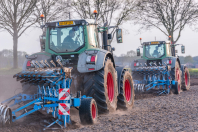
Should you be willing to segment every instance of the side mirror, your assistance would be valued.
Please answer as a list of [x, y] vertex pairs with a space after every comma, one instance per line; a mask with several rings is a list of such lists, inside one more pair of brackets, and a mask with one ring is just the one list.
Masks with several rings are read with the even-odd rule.
[[181, 46], [181, 53], [184, 54], [185, 52], [185, 46]]
[[137, 52], [137, 56], [140, 56], [140, 49], [138, 47]]
[[40, 41], [41, 51], [44, 51], [45, 49], [45, 38], [46, 40], [45, 36], [42, 35], [38, 38], [40, 38]]
[[117, 43], [123, 43], [122, 29], [116, 29], [116, 33]]

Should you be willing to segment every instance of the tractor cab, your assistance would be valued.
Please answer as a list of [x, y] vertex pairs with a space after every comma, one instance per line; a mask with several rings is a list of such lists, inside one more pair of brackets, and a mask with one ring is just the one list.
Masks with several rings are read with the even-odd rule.
[[156, 41], [152, 42], [144, 42], [143, 45], [143, 57], [149, 59], [163, 58], [165, 56], [171, 56], [171, 49], [170, 44], [169, 42], [161, 41]]
[[[173, 53], [173, 47], [180, 44], [171, 44], [171, 42], [169, 41], [152, 41], [150, 42], [143, 42], [142, 45], [143, 50], [143, 54], [142, 58], [148, 60], [162, 59], [167, 57], [171, 57], [175, 56], [175, 53], [177, 53], [176, 49]], [[184, 53], [185, 53], [185, 48], [182, 44], [181, 48], [181, 52]], [[140, 50], [138, 47], [137, 52], [137, 56], [140, 56]]]
[[77, 54], [83, 52], [85, 49], [90, 48], [98, 48], [99, 46], [99, 41], [98, 34], [97, 25], [94, 20], [90, 19], [82, 19], [78, 20], [72, 20], [60, 21], [50, 22], [45, 24], [45, 36], [41, 39], [45, 38], [45, 41], [43, 42], [43, 46], [41, 43], [42, 50], [52, 54]]

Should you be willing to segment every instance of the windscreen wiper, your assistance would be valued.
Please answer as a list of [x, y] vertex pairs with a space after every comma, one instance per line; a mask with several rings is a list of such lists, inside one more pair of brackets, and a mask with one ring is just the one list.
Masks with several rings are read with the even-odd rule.
[[75, 50], [73, 51], [75, 52], [82, 48], [84, 45], [83, 45], [79, 47]]

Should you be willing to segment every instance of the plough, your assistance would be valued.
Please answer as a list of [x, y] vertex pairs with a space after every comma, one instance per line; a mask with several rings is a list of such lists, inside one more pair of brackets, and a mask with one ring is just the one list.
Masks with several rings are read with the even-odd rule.
[[161, 65], [162, 66], [147, 66], [145, 63], [145, 66], [139, 67], [134, 69], [133, 71], [133, 75], [137, 77], [135, 78], [142, 78], [143, 76], [143, 79], [138, 80], [134, 80], [134, 87], [137, 93], [138, 92], [142, 92], [147, 91], [153, 89], [158, 89], [158, 93], [159, 95], [164, 94], [169, 94], [171, 89], [175, 89], [175, 88], [177, 85], [177, 81], [172, 80], [170, 73], [171, 69], [171, 67], [165, 64], [165, 66]]
[[[85, 95], [81, 96], [81, 92], [79, 90], [76, 95], [70, 95], [70, 86], [72, 81], [71, 76], [71, 72], [72, 68], [70, 66], [69, 68], [65, 67], [64, 68], [59, 59], [57, 62], [61, 67], [56, 67], [55, 63], [51, 60], [51, 66], [47, 61], [33, 62], [31, 63], [36, 67], [20, 72], [12, 77], [16, 77], [17, 81], [24, 82], [22, 83], [27, 83], [38, 86], [37, 93], [33, 95], [29, 95], [21, 93], [10, 98], [2, 102], [0, 106], [0, 118], [3, 125], [9, 125], [14, 122], [30, 114], [39, 110], [45, 110], [48, 114], [51, 113], [55, 120], [43, 129], [45, 130], [51, 127], [52, 125], [57, 124], [62, 128], [65, 128], [67, 125], [67, 123], [71, 123], [70, 114], [70, 108], [73, 107], [78, 108], [80, 117], [82, 123], [86, 124], [90, 124], [95, 123], [97, 119], [98, 111], [97, 106], [95, 100], [91, 97], [86, 97]], [[23, 102], [26, 102], [29, 101], [28, 103], [24, 105], [19, 108], [14, 109], [14, 106]], [[23, 110], [22, 114], [18, 114]], [[9, 103], [14, 102], [11, 104]]]

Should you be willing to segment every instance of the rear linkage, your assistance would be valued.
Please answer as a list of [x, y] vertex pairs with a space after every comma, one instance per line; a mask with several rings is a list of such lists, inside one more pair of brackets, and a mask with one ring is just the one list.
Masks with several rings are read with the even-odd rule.
[[140, 63], [141, 67], [136, 68], [131, 72], [133, 72], [133, 76], [143, 76], [143, 79], [139, 80], [134, 80], [134, 87], [137, 92], [143, 91], [141, 92], [147, 91], [153, 89], [158, 89], [158, 95], [165, 94], [169, 94], [171, 89], [176, 88], [177, 86], [177, 82], [173, 80], [172, 79], [170, 73], [172, 68], [165, 63], [165, 66], [161, 65], [163, 64], [158, 64], [161, 66], [156, 66], [158, 65], [154, 63], [155, 66], [152, 66], [150, 63], [150, 66], [147, 66], [146, 62], [144, 67], [142, 64], [143, 63]]
[[[52, 68], [49, 63], [45, 60], [46, 61], [35, 62], [31, 64], [36, 68], [33, 68], [26, 70], [14, 75], [13, 77], [16, 77], [18, 82], [19, 81], [22, 83], [27, 83], [38, 86], [37, 94], [31, 95], [23, 94], [21, 93], [10, 98], [2, 102], [0, 106], [0, 118], [3, 125], [9, 125], [13, 122], [30, 114], [39, 110], [46, 110], [47, 114], [51, 113], [54, 118], [54, 122], [48, 124], [44, 129], [45, 130], [52, 126], [52, 125], [57, 124], [62, 128], [66, 127], [67, 123], [71, 123], [70, 116], [70, 108], [73, 107], [79, 109], [80, 117], [82, 123], [89, 124], [95, 123], [97, 119], [98, 113], [97, 106], [95, 100], [91, 97], [86, 97], [85, 95], [81, 96], [80, 90], [75, 97], [71, 97], [74, 96], [70, 94], [70, 86], [72, 81], [71, 76], [71, 72], [72, 68], [63, 67], [62, 63], [58, 59], [57, 62], [61, 67], [56, 67], [55, 63], [51, 60]], [[19, 104], [29, 101], [30, 102], [17, 109], [10, 109]], [[17, 112], [24, 110], [21, 114]], [[14, 101], [14, 104], [9, 104]]]

